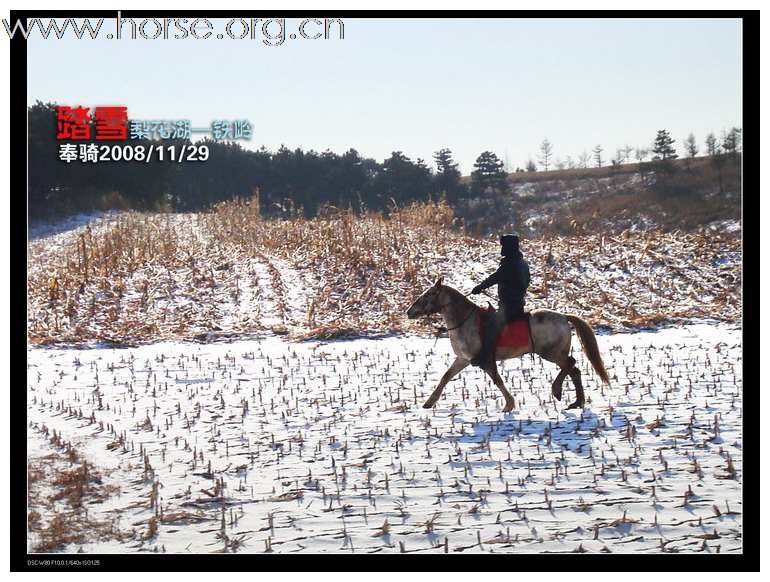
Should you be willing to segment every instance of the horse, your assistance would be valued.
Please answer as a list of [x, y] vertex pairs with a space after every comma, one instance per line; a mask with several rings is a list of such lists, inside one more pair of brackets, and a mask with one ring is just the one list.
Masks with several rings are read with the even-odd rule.
[[[504, 412], [510, 412], [515, 406], [514, 399], [506, 388], [498, 372], [496, 361], [519, 357], [528, 353], [536, 353], [542, 358], [558, 365], [560, 370], [551, 387], [552, 395], [560, 402], [562, 397], [562, 384], [567, 375], [571, 376], [576, 392], [576, 400], [567, 409], [584, 408], [585, 398], [580, 371], [576, 366], [576, 361], [570, 354], [570, 348], [572, 332], [570, 325], [574, 326], [586, 356], [603, 382], [609, 385], [609, 379], [591, 326], [579, 317], [538, 308], [530, 313], [530, 333], [527, 345], [520, 347], [496, 347], [494, 360], [482, 368], [501, 392], [505, 400]], [[440, 397], [446, 384], [470, 364], [470, 360], [481, 350], [481, 339], [477, 318], [482, 309], [457, 290], [443, 283], [443, 277], [439, 277], [432, 286], [419, 296], [405, 312], [409, 319], [440, 313], [447, 327], [452, 348], [456, 357], [454, 361], [442, 377], [423, 407], [432, 408]]]

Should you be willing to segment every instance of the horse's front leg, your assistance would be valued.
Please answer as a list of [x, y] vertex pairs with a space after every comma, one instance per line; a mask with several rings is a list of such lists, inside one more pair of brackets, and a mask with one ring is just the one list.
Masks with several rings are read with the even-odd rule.
[[466, 367], [469, 365], [469, 361], [460, 357], [456, 357], [456, 359], [442, 377], [439, 383], [423, 406], [425, 408], [432, 408], [441, 395], [443, 390], [447, 383]]
[[513, 410], [515, 405], [514, 399], [505, 386], [503, 381], [498, 372], [496, 362], [493, 362], [491, 366], [483, 369], [488, 374], [502, 394], [505, 400], [505, 404], [502, 412], [509, 412]]

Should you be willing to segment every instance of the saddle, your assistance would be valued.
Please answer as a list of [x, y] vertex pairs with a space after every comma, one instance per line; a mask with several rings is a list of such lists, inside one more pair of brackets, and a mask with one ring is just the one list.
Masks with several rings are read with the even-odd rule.
[[[496, 347], [526, 347], [529, 343], [531, 337], [530, 324], [530, 313], [526, 312], [522, 318], [517, 318], [506, 324], [504, 328], [498, 334], [495, 344]], [[479, 333], [483, 334], [484, 327], [488, 318], [494, 315], [495, 311], [492, 307], [479, 310], [477, 318]]]

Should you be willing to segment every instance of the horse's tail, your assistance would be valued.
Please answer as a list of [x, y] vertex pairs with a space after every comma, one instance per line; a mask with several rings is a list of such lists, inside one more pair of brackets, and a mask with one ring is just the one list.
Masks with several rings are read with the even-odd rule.
[[576, 330], [584, 351], [596, 372], [604, 383], [609, 384], [609, 378], [602, 359], [594, 333], [589, 324], [577, 316], [569, 315], [565, 315], [569, 322], [572, 323]]

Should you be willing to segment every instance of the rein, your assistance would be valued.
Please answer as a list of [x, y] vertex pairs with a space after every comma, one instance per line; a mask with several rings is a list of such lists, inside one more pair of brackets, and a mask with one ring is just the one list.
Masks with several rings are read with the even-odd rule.
[[457, 325], [450, 328], [448, 328], [444, 327], [442, 331], [446, 331], [447, 332], [452, 331], [458, 329], [464, 325], [470, 318], [474, 313], [475, 309], [472, 308], [468, 310], [468, 314], [463, 320], [460, 324]]
[[[467, 315], [460, 324], [449, 328], [442, 326], [437, 329], [436, 336], [438, 339], [438, 335], [442, 333], [452, 331], [461, 328], [470, 318], [474, 314], [475, 310], [472, 306]], [[440, 306], [440, 311], [451, 304], [453, 302], [449, 302]], [[467, 298], [472, 292], [469, 292], [462, 295]], [[482, 291], [486, 296], [492, 298], [484, 291]]]

